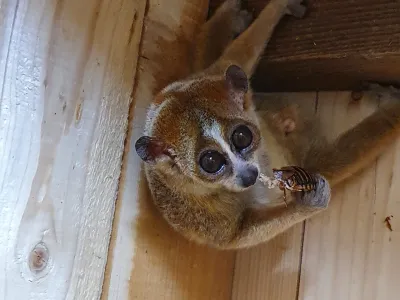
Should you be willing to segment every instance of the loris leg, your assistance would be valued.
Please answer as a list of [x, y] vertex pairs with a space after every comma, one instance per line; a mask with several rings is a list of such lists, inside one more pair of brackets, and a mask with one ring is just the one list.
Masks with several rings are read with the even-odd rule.
[[226, 0], [215, 12], [213, 16], [202, 26], [199, 33], [196, 37], [195, 45], [194, 72], [199, 71], [208, 67], [218, 59], [228, 45], [235, 37], [246, 29], [252, 20], [252, 15], [248, 12], [244, 10], [240, 10], [240, 0]]
[[331, 189], [327, 180], [323, 176], [316, 175], [318, 181], [316, 190], [309, 192], [296, 192], [291, 194], [296, 200], [289, 203], [287, 207], [281, 207], [272, 209], [248, 211], [243, 220], [241, 228], [232, 242], [227, 248], [241, 248], [253, 246], [267, 241], [279, 234], [285, 231], [294, 225], [301, 222], [326, 209], [329, 203], [331, 196]]
[[315, 148], [310, 150], [305, 161], [305, 168], [310, 171], [320, 173], [326, 177], [332, 186], [336, 185], [340, 183], [364, 168], [370, 166], [377, 157], [390, 145], [391, 145], [400, 134], [400, 91], [393, 88], [386, 88], [376, 85], [371, 87], [378, 92], [385, 90], [391, 94], [392, 101], [381, 104], [379, 108], [370, 116], [365, 119], [357, 125], [341, 135], [332, 143], [320, 148]]
[[261, 12], [247, 30], [243, 32], [240, 36], [231, 43], [224, 52], [221, 57], [208, 71], [212, 73], [220, 74], [225, 71], [228, 66], [232, 64], [235, 64], [239, 66], [244, 70], [248, 77], [252, 75], [260, 56], [263, 52], [277, 24], [285, 14], [291, 14], [301, 18], [305, 12], [305, 7], [300, 4], [303, 0], [271, 0]]

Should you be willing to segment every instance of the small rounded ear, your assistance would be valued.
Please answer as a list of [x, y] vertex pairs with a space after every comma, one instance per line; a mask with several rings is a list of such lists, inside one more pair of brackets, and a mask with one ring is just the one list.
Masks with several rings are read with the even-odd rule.
[[172, 158], [172, 149], [165, 143], [161, 139], [153, 137], [146, 136], [142, 136], [136, 141], [135, 146], [136, 151], [138, 155], [144, 162], [148, 162], [153, 163], [159, 159], [163, 157], [168, 157]]
[[226, 69], [225, 76], [226, 80], [230, 86], [234, 91], [242, 93], [246, 93], [248, 90], [249, 85], [247, 76], [246, 74], [239, 66], [235, 65], [231, 65]]

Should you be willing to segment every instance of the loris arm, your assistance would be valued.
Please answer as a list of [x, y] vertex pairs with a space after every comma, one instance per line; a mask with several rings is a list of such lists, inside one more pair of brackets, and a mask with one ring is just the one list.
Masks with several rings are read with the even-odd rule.
[[244, 10], [240, 10], [240, 0], [226, 0], [223, 4], [219, 6], [212, 17], [201, 27], [199, 32], [195, 39], [194, 48], [194, 72], [200, 71], [208, 67], [218, 59], [225, 49], [232, 41], [236, 36], [244, 31], [252, 21], [252, 15], [248, 12]]
[[300, 4], [303, 0], [271, 0], [261, 12], [251, 25], [236, 39], [227, 47], [218, 61], [209, 68], [208, 73], [215, 74], [220, 74], [224, 72], [229, 65], [234, 64], [240, 66], [249, 77], [251, 77], [262, 53], [271, 37], [276, 26], [285, 14], [290, 14], [301, 18], [305, 12], [305, 7]]
[[329, 181], [332, 187], [342, 182], [371, 164], [389, 145], [393, 144], [394, 140], [400, 135], [400, 91], [392, 87], [388, 88], [377, 84], [371, 84], [369, 89], [373, 96], [380, 96], [382, 92], [391, 96], [390, 101], [381, 104], [375, 112], [357, 125], [341, 135], [332, 143], [319, 148], [312, 148], [307, 155], [304, 166], [308, 171], [317, 172], [324, 175]]
[[279, 234], [285, 231], [294, 225], [305, 220], [327, 208], [331, 195], [331, 189], [327, 180], [323, 177], [317, 175], [318, 179], [317, 189], [314, 191], [302, 193], [297, 192], [292, 194], [295, 200], [290, 203], [287, 207], [281, 207], [273, 209], [267, 209], [263, 211], [258, 210], [248, 211], [244, 217], [241, 227], [234, 240], [227, 248], [242, 248], [254, 246], [267, 241]]

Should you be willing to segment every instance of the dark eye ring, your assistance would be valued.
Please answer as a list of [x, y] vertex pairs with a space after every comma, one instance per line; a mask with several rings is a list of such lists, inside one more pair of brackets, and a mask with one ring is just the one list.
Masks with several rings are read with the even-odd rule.
[[210, 174], [215, 174], [219, 172], [223, 169], [226, 164], [226, 160], [223, 154], [219, 153], [218, 151], [212, 150], [208, 150], [202, 154], [199, 161], [200, 165], [201, 168], [206, 172]]
[[249, 127], [245, 125], [241, 125], [236, 128], [232, 134], [231, 139], [233, 145], [236, 149], [240, 151], [245, 149], [249, 147], [252, 144], [253, 140], [253, 134]]

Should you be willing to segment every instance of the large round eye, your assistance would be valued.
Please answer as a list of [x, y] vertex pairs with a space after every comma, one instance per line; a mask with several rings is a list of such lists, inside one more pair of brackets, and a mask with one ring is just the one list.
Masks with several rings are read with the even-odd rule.
[[223, 155], [220, 153], [216, 151], [206, 151], [200, 158], [200, 165], [201, 167], [205, 172], [214, 174], [221, 170], [225, 165], [226, 161]]
[[253, 136], [251, 131], [248, 127], [244, 125], [240, 125], [240, 126], [236, 128], [232, 135], [232, 142], [234, 146], [237, 150], [242, 150], [250, 146], [253, 140]]

